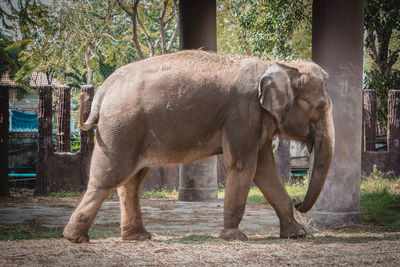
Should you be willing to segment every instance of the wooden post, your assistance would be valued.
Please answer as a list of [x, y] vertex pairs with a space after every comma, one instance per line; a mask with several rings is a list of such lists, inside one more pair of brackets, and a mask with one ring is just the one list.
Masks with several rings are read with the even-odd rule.
[[[388, 96], [388, 133], [387, 137], [388, 145], [388, 151], [392, 152], [400, 150], [400, 90], [390, 90]], [[400, 165], [400, 163], [397, 164]]]
[[0, 85], [0, 197], [6, 197], [10, 196], [8, 181], [8, 163], [9, 141], [9, 135], [8, 131], [9, 127], [9, 86]]
[[[82, 175], [81, 173], [82, 180], [81, 182], [83, 187], [85, 187], [88, 181], [91, 157], [94, 147], [94, 130], [93, 128], [87, 131], [82, 131], [81, 129], [80, 136], [80, 146], [81, 144], [80, 152], [82, 155]], [[89, 117], [91, 106], [93, 100], [94, 94], [94, 85], [82, 85], [81, 88], [81, 93], [86, 93], [89, 95], [89, 99], [85, 103], [83, 110], [84, 114], [83, 118], [85, 121]]]
[[376, 135], [376, 109], [377, 99], [375, 90], [364, 90], [363, 93], [363, 134], [364, 148], [363, 146], [364, 151], [375, 151]]
[[51, 155], [53, 150], [52, 137], [52, 89], [51, 85], [43, 85], [38, 88], [39, 101], [38, 110], [38, 156], [36, 168], [36, 186], [35, 190], [34, 195], [46, 195], [48, 191], [48, 187], [47, 166], [49, 156]]
[[69, 86], [61, 86], [57, 88], [58, 95], [57, 98], [57, 152], [70, 152], [70, 141], [71, 137], [70, 128], [70, 94], [71, 90]]
[[288, 182], [290, 177], [290, 141], [283, 136], [285, 135], [279, 135], [279, 142], [277, 150], [274, 154], [274, 157], [279, 170], [280, 175], [284, 183]]

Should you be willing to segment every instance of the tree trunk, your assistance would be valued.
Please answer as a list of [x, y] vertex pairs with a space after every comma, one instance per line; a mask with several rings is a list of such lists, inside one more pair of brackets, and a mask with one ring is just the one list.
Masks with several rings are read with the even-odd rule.
[[92, 48], [90, 44], [86, 49], [85, 52], [85, 59], [87, 71], [86, 78], [86, 84], [89, 85], [93, 84], [93, 71], [90, 64], [90, 60], [92, 51]]
[[9, 141], [8, 129], [9, 127], [9, 88], [6, 86], [0, 86], [0, 197], [9, 197], [10, 195], [8, 181], [8, 163]]
[[376, 110], [377, 98], [375, 90], [364, 90], [363, 93], [363, 131], [364, 151], [375, 151], [376, 135]]
[[57, 104], [57, 152], [70, 152], [70, 134], [71, 136], [70, 129], [70, 94], [71, 90], [69, 86], [62, 86], [57, 88], [58, 93]]
[[39, 99], [38, 116], [38, 156], [36, 170], [37, 177], [36, 178], [36, 187], [34, 195], [46, 195], [48, 191], [49, 183], [47, 175], [47, 168], [46, 168], [49, 156], [51, 155], [53, 150], [52, 137], [52, 89], [51, 85], [46, 85], [38, 88]]

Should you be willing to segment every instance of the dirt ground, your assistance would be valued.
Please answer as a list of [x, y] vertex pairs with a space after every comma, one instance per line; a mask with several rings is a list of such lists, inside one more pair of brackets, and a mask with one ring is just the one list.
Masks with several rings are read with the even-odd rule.
[[[187, 266], [198, 265], [206, 266], [229, 265], [240, 266], [244, 265], [261, 266], [313, 265], [356, 266], [400, 266], [400, 232], [370, 232], [362, 230], [336, 230], [328, 232], [321, 232], [308, 227], [312, 234], [303, 239], [293, 240], [283, 240], [279, 238], [279, 223], [272, 208], [266, 204], [248, 203], [241, 228], [249, 237], [249, 242], [228, 242], [218, 239], [218, 234], [222, 227], [222, 213], [223, 201], [209, 202], [183, 202], [172, 200], [144, 199], [142, 203], [144, 222], [148, 231], [153, 232], [153, 240], [143, 242], [125, 242], [117, 237], [102, 239], [93, 239], [87, 244], [73, 244], [61, 238], [12, 241], [0, 241], [0, 266], [20, 265], [25, 266], [74, 266], [78, 265], [91, 266], [113, 266], [148, 265], [162, 266], [183, 265]], [[0, 225], [17, 225], [36, 224], [43, 228], [63, 228], [77, 203], [77, 199], [69, 200], [35, 199], [0, 203]], [[95, 226], [111, 226], [117, 233], [119, 226], [119, 205], [117, 201], [106, 201], [103, 206], [95, 222]], [[308, 223], [303, 220], [303, 225]]]

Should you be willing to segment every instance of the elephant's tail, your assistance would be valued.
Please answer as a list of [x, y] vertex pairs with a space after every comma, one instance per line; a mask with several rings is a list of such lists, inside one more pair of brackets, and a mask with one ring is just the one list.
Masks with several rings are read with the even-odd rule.
[[79, 120], [80, 129], [84, 131], [90, 130], [98, 120], [99, 114], [99, 106], [94, 103], [92, 105], [90, 114], [87, 120], [85, 122], [84, 119], [84, 105], [87, 100], [88, 100], [89, 96], [87, 92], [85, 92], [80, 94], [80, 103], [79, 107], [80, 121]]

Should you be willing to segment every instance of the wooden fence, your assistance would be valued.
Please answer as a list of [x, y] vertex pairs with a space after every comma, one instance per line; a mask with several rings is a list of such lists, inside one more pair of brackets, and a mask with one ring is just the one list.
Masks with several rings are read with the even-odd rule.
[[400, 176], [400, 90], [390, 90], [388, 96], [388, 117], [387, 140], [387, 150], [383, 151], [376, 151], [376, 109], [377, 101], [376, 92], [373, 90], [363, 90], [363, 133], [362, 143], [363, 141], [362, 150], [362, 171], [367, 175], [373, 172], [374, 165], [376, 165], [378, 169], [384, 172], [392, 172], [394, 176]]

